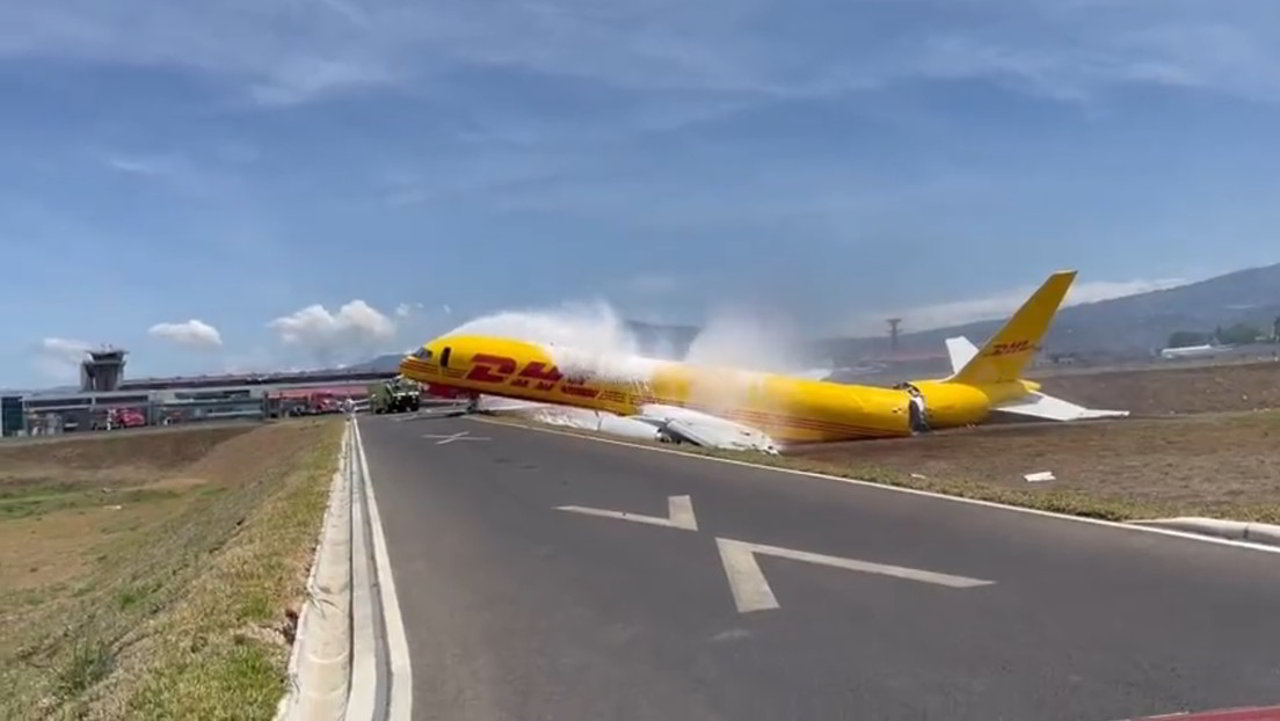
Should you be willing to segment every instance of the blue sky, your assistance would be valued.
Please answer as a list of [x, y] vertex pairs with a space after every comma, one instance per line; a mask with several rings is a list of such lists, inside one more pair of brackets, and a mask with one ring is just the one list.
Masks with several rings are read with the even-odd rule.
[[886, 311], [902, 312], [917, 327], [1001, 312], [1053, 268], [1080, 268], [1079, 302], [1279, 260], [1280, 172], [1280, 6], [1270, 0], [820, 0], [592, 1], [231, 0], [222, 2], [53, 0], [0, 6], [0, 270], [0, 386], [36, 386], [69, 380], [81, 345], [108, 342], [130, 348], [132, 375], [339, 364], [406, 347], [482, 312], [604, 298], [628, 316], [694, 322], [718, 306], [780, 308], [814, 331], [868, 331]]

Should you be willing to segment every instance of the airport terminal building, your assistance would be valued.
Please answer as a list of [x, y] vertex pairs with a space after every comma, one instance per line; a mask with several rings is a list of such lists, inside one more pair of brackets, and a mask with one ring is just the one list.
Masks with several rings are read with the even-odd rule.
[[361, 401], [368, 397], [370, 386], [395, 376], [395, 372], [332, 370], [158, 378], [126, 379], [125, 371], [127, 350], [109, 348], [89, 352], [81, 365], [79, 389], [7, 395], [0, 399], [0, 432], [5, 436], [50, 435], [71, 432], [235, 419], [257, 420], [292, 415], [331, 412], [346, 398]]

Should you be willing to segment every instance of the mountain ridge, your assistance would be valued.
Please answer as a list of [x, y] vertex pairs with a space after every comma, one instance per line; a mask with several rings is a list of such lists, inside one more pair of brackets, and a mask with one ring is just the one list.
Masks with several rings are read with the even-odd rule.
[[[1064, 307], [1059, 311], [1044, 343], [1045, 353], [1132, 357], [1149, 355], [1164, 346], [1170, 335], [1177, 331], [1211, 332], [1216, 328], [1243, 322], [1269, 334], [1280, 313], [1280, 264], [1245, 269], [1178, 286]], [[900, 334], [898, 352], [902, 354], [929, 352], [942, 353], [945, 338], [962, 334], [980, 345], [1004, 323], [1008, 316], [956, 325]], [[818, 342], [824, 353], [839, 361], [889, 355], [889, 339], [885, 336], [827, 338]], [[903, 324], [911, 323], [908, 314]]]

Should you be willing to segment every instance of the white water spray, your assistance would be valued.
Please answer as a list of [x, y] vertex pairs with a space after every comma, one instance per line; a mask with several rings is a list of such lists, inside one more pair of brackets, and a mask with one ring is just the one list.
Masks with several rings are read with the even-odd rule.
[[[483, 335], [509, 338], [547, 345], [561, 371], [642, 387], [649, 384], [656, 370], [670, 361], [639, 356], [640, 343], [612, 307], [605, 302], [568, 304], [553, 309], [504, 311], [476, 318], [444, 335]], [[718, 369], [701, 375], [691, 390], [690, 402], [712, 410], [738, 408], [749, 396], [759, 397], [759, 385], [764, 379], [760, 371], [793, 372], [804, 367], [799, 361], [800, 341], [790, 325], [782, 320], [736, 310], [724, 310], [713, 315], [682, 357], [670, 359]], [[655, 426], [603, 412], [572, 408], [559, 408], [533, 404], [528, 408], [510, 410], [544, 422], [628, 436], [652, 437]]]
[[743, 309], [725, 307], [715, 311], [691, 345], [684, 361], [700, 365], [730, 367], [760, 371], [786, 373], [798, 371], [804, 367], [799, 351], [802, 343], [792, 324], [785, 317], [758, 312], [749, 312]]
[[473, 319], [448, 332], [445, 336], [472, 335], [503, 337], [562, 347], [568, 347], [599, 354], [635, 355], [637, 348], [636, 340], [611, 306], [601, 301], [593, 303], [568, 303], [557, 308], [502, 311]]
[[[612, 306], [602, 301], [591, 303], [569, 303], [556, 308], [502, 311], [471, 320], [448, 332], [445, 336], [480, 335], [511, 338], [543, 344], [557, 349], [557, 360], [569, 370], [582, 370], [612, 377], [631, 377], [651, 371], [661, 361], [652, 357], [644, 358], [639, 355], [640, 343]], [[800, 372], [805, 366], [798, 351], [802, 344], [799, 336], [785, 318], [725, 307], [714, 313], [683, 355], [659, 352], [658, 357], [700, 365], [775, 372]]]

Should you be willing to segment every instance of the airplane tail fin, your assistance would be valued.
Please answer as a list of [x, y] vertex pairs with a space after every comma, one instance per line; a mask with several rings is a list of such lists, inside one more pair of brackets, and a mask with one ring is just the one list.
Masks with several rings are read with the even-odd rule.
[[[948, 380], [954, 382], [975, 385], [1002, 383], [1017, 380], [1039, 348], [1041, 342], [1076, 275], [1075, 271], [1056, 272], [1025, 302], [1002, 329], [998, 332]], [[964, 352], [958, 346], [952, 353], [953, 358]]]

